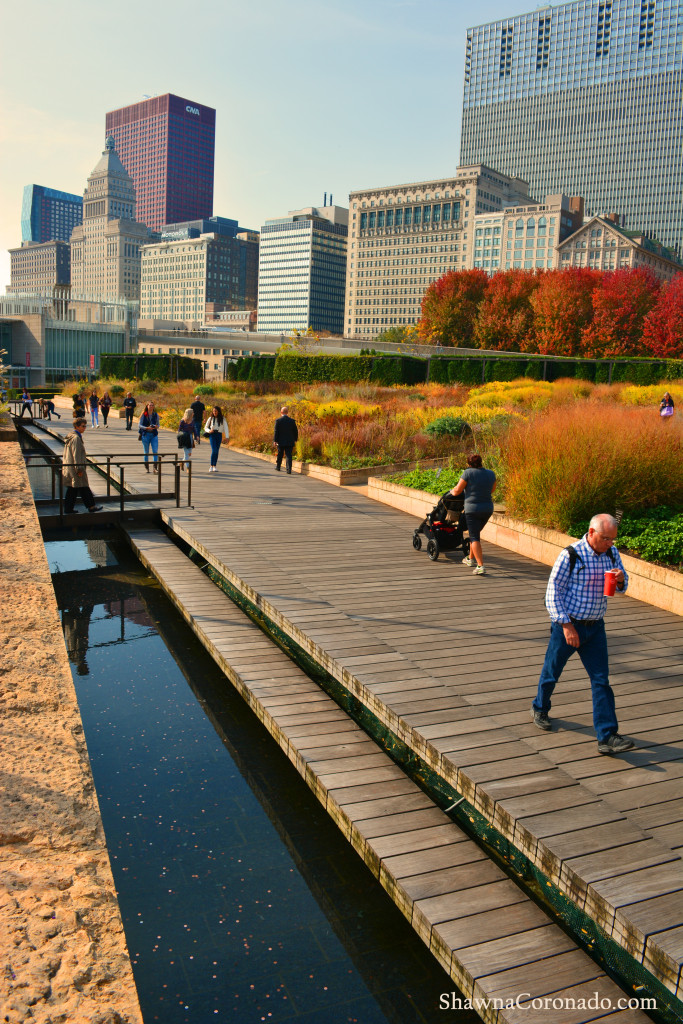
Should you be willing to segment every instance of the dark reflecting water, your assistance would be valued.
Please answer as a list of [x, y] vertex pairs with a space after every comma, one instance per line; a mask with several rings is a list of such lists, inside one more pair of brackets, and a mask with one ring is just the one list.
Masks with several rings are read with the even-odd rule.
[[439, 996], [454, 987], [341, 836], [288, 761], [222, 675], [156, 585], [121, 546], [63, 539], [46, 544], [59, 605], [145, 1024], [203, 1024], [210, 1021], [290, 1021], [305, 1024], [477, 1022], [476, 1014], [439, 1011]]

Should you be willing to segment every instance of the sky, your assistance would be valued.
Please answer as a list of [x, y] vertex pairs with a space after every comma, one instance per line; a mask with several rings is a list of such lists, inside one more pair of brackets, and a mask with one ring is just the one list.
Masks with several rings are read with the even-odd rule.
[[458, 163], [466, 28], [533, 10], [537, 3], [520, 0], [481, 0], [475, 5], [458, 0], [204, 0], [189, 4], [173, 0], [118, 0], [116, 5], [70, 0], [58, 5], [37, 0], [9, 5], [3, 17], [5, 44], [0, 75], [0, 295], [10, 280], [8, 248], [21, 244], [20, 216], [23, 185], [34, 183], [81, 195], [104, 146], [105, 113], [150, 96], [171, 92], [217, 109], [214, 214], [238, 219], [240, 226], [258, 230], [265, 220], [305, 206], [322, 205], [325, 192], [345, 207], [352, 189], [431, 179], [452, 173]]

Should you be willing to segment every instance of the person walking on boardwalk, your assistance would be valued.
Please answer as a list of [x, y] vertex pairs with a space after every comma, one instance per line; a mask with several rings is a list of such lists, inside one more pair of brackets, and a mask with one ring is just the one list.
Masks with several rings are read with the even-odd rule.
[[61, 420], [61, 415], [57, 412], [55, 407], [54, 398], [46, 399], [45, 406], [46, 418], [48, 422], [51, 422], [52, 416], [56, 416], [57, 418]]
[[24, 387], [21, 398], [22, 404], [21, 410], [19, 418], [23, 418], [25, 411], [28, 411], [30, 419], [33, 420], [32, 408], [33, 400], [26, 387]]
[[86, 464], [86, 453], [82, 436], [88, 423], [84, 417], [78, 417], [74, 423], [74, 431], [66, 437], [62, 463], [62, 478], [66, 487], [65, 498], [65, 514], [74, 514], [76, 499], [80, 496], [84, 503], [88, 512], [97, 512], [102, 510], [102, 506], [98, 506], [88, 483]]
[[126, 430], [131, 431], [134, 413], [137, 403], [131, 392], [129, 390], [123, 402], [123, 406], [125, 410], [126, 420]]
[[465, 491], [464, 510], [470, 543], [470, 554], [463, 559], [463, 564], [474, 568], [473, 575], [486, 575], [480, 537], [481, 532], [493, 513], [494, 509], [492, 496], [496, 486], [496, 477], [494, 471], [483, 468], [482, 457], [474, 452], [467, 457], [468, 469], [464, 470], [458, 483], [450, 492], [454, 497]]
[[293, 449], [298, 439], [298, 428], [293, 418], [289, 416], [289, 409], [284, 405], [281, 409], [281, 416], [275, 421], [274, 436], [274, 443], [277, 447], [276, 470], [280, 472], [283, 456], [286, 460], [286, 470], [289, 475], [292, 471], [292, 461]]
[[200, 436], [203, 418], [206, 407], [198, 395], [190, 407], [192, 409], [194, 418], [194, 434], [197, 444], [199, 444], [201, 439]]
[[158, 472], [158, 443], [159, 417], [153, 402], [148, 402], [145, 407], [139, 421], [139, 435], [143, 445], [145, 470], [149, 473], [148, 459], [150, 447], [153, 453], [153, 469], [155, 473]]
[[185, 410], [183, 417], [179, 424], [177, 437], [178, 439], [178, 445], [183, 451], [183, 455], [184, 459], [182, 468], [187, 470], [191, 459], [191, 454], [195, 439], [194, 428], [194, 414], [191, 407]]
[[227, 422], [220, 407], [214, 406], [204, 428], [205, 433], [209, 436], [211, 447], [211, 456], [209, 472], [216, 472], [219, 451], [224, 438], [227, 444], [229, 437], [229, 431], [227, 426]]
[[108, 391], [105, 391], [100, 402], [100, 406], [103, 419], [104, 425], [108, 430], [108, 417], [112, 404], [112, 400]]
[[91, 423], [93, 427], [99, 428], [99, 398], [96, 391], [94, 389], [90, 396], [89, 401], [91, 416]]
[[548, 714], [551, 707], [551, 696], [568, 659], [577, 651], [591, 682], [594, 726], [597, 736], [599, 754], [615, 754], [630, 750], [634, 745], [633, 741], [619, 734], [614, 695], [609, 682], [608, 653], [604, 622], [607, 605], [605, 573], [612, 573], [616, 582], [616, 592], [625, 594], [629, 580], [615, 545], [619, 525], [611, 515], [599, 514], [591, 519], [587, 534], [575, 544], [564, 549], [557, 558], [550, 575], [545, 602], [551, 618], [551, 634], [532, 710], [534, 725], [548, 732], [553, 726]]
[[85, 401], [81, 393], [77, 393], [73, 399], [73, 416], [74, 420], [81, 417], [85, 417]]

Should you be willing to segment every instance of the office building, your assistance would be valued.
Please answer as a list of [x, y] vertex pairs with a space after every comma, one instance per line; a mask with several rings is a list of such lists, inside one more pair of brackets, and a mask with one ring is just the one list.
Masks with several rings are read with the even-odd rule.
[[38, 292], [45, 293], [54, 288], [68, 286], [70, 282], [70, 246], [68, 242], [57, 240], [42, 243], [24, 242], [21, 247], [10, 249], [10, 284], [7, 290], [9, 294]]
[[138, 219], [155, 231], [166, 225], [208, 217], [213, 214], [213, 202], [216, 113], [214, 109], [171, 94], [164, 94], [106, 113], [106, 134], [112, 136], [121, 161], [133, 180], [138, 204]]
[[247, 233], [238, 233], [237, 237], [210, 233], [195, 237], [156, 242], [143, 247], [141, 261], [141, 286], [140, 319], [145, 322], [154, 320], [171, 321], [183, 321], [189, 324], [203, 324], [208, 306], [213, 312], [217, 308], [242, 310], [255, 307], [258, 287], [259, 244], [247, 237]]
[[570, 197], [559, 194], [547, 196], [545, 202], [508, 207], [498, 213], [476, 214], [474, 218], [474, 240], [468, 254], [467, 267], [483, 269], [491, 275], [499, 270], [518, 269], [555, 269], [559, 264], [558, 245], [582, 225], [584, 205], [583, 197]]
[[661, 281], [668, 281], [675, 275], [683, 272], [683, 264], [675, 252], [648, 238], [641, 232], [620, 227], [618, 215], [612, 214], [605, 217], [597, 216], [590, 219], [558, 246], [559, 266], [563, 268], [582, 266], [610, 272], [622, 268], [645, 268]]
[[196, 238], [203, 234], [215, 234], [228, 237], [236, 237], [242, 230], [235, 219], [213, 216], [209, 218], [204, 218], [172, 224], [164, 224], [160, 231], [160, 240], [167, 241], [192, 238]]
[[287, 217], [267, 221], [261, 229], [257, 312], [259, 331], [266, 333], [313, 330], [342, 335], [348, 235], [348, 209], [326, 204], [323, 208], [312, 207], [290, 212]]
[[[350, 194], [350, 231], [345, 308], [345, 336], [370, 339], [390, 326], [415, 324], [420, 319], [422, 298], [428, 285], [448, 271], [469, 268], [473, 257], [474, 219], [476, 214], [495, 214], [507, 206], [531, 203], [525, 181], [501, 174], [489, 167], [477, 164], [458, 168], [454, 175], [422, 182], [355, 191]], [[263, 324], [259, 307], [259, 328]]]
[[21, 217], [21, 234], [22, 242], [42, 243], [53, 240], [69, 241], [73, 228], [82, 222], [82, 197], [32, 184], [24, 187]]
[[683, 33], [683, 8], [678, 0], [576, 0], [470, 29], [467, 34], [460, 162], [483, 160], [508, 174], [520, 174], [527, 180], [534, 199], [557, 191], [585, 196], [589, 213], [620, 211], [628, 228], [633, 226], [657, 237], [668, 247], [683, 244]]
[[104, 298], [122, 298], [136, 301], [140, 295], [140, 249], [149, 239], [149, 231], [145, 225], [136, 221], [136, 199], [132, 180], [123, 167], [114, 147], [114, 140], [109, 136], [101, 158], [91, 173], [83, 199], [83, 223], [74, 229], [71, 239], [71, 278], [74, 291]]

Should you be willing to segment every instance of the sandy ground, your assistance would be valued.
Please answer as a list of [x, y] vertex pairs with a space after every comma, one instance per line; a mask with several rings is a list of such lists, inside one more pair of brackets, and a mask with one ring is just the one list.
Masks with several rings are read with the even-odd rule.
[[0, 1021], [10, 1024], [135, 1024], [142, 1021], [123, 931], [81, 721], [37, 517], [18, 443], [0, 443], [0, 601], [4, 610], [0, 632], [0, 938]]

